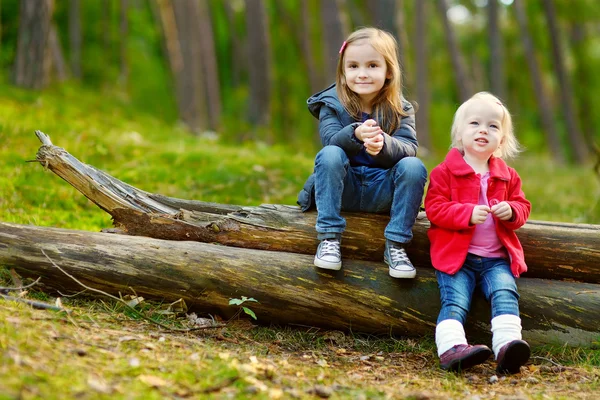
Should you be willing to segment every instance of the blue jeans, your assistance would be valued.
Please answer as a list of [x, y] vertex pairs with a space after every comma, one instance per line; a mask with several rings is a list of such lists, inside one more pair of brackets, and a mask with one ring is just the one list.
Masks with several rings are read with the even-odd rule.
[[437, 322], [449, 319], [458, 320], [464, 325], [470, 308], [473, 294], [476, 287], [481, 289], [487, 301], [491, 303], [492, 319], [497, 316], [507, 314], [519, 316], [518, 295], [515, 279], [511, 271], [508, 260], [501, 258], [486, 258], [469, 253], [462, 268], [453, 275], [439, 271], [435, 271], [440, 291], [441, 307]]
[[422, 200], [428, 170], [417, 157], [404, 157], [391, 169], [382, 169], [363, 166], [352, 167], [344, 150], [337, 146], [326, 146], [316, 155], [315, 168], [315, 200], [318, 214], [316, 224], [317, 236], [319, 240], [340, 236], [346, 227], [346, 221], [341, 215], [341, 211], [383, 213], [390, 213], [391, 218], [384, 232], [386, 238], [395, 242], [406, 243], [412, 239], [412, 231]]

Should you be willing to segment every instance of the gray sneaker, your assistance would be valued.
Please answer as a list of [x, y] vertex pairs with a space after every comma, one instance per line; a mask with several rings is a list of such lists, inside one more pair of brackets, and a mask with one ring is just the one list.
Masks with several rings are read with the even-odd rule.
[[414, 278], [416, 275], [416, 270], [409, 259], [404, 249], [401, 244], [386, 240], [386, 243], [384, 255], [384, 261], [389, 267], [389, 273], [391, 277], [398, 278]]
[[336, 239], [325, 239], [320, 242], [318, 247], [317, 252], [314, 259], [314, 265], [320, 268], [331, 270], [340, 270], [342, 266], [341, 258], [340, 241]]

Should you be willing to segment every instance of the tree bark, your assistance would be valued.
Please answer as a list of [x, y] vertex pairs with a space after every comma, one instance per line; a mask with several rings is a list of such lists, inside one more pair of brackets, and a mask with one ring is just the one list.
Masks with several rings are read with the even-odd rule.
[[200, 20], [198, 21], [200, 32], [201, 33], [198, 39], [201, 47], [204, 84], [206, 91], [206, 100], [208, 111], [209, 125], [211, 130], [216, 131], [219, 126], [221, 114], [221, 97], [219, 72], [217, 62], [217, 55], [215, 50], [214, 37], [209, 4], [207, 0], [199, 0], [199, 12]]
[[54, 71], [56, 75], [56, 79], [61, 82], [67, 79], [67, 69], [65, 60], [62, 48], [57, 31], [56, 25], [51, 24], [48, 41], [48, 49], [50, 52], [50, 69]]
[[542, 3], [548, 24], [548, 30], [551, 41], [553, 63], [560, 87], [561, 97], [561, 106], [564, 110], [564, 115], [566, 120], [567, 130], [569, 141], [575, 157], [575, 161], [579, 164], [583, 164], [588, 158], [589, 154], [584, 137], [580, 129], [573, 98], [573, 92], [570, 78], [568, 73], [564, 64], [564, 57], [560, 39], [560, 33], [553, 2], [552, 0], [543, 0]]
[[530, 73], [535, 95], [536, 103], [538, 107], [539, 118], [548, 143], [548, 145], [554, 159], [564, 165], [565, 159], [553, 116], [554, 114], [550, 105], [547, 94], [542, 83], [541, 70], [536, 59], [535, 49], [529, 29], [528, 19], [523, 0], [514, 0], [514, 9], [519, 28], [521, 39], [524, 49], [524, 56], [527, 62]]
[[464, 102], [474, 94], [473, 89], [468, 80], [463, 58], [453, 29], [447, 16], [448, 6], [447, 0], [438, 0], [437, 3], [440, 15], [444, 28], [444, 34], [449, 52], [450, 54], [460, 101]]
[[501, 29], [499, 25], [498, 0], [488, 0], [488, 29], [490, 52], [489, 67], [490, 65], [490, 84], [492, 92], [501, 99], [506, 101], [505, 94], [504, 63], [504, 56]]
[[[229, 247], [185, 241], [180, 242], [5, 223], [0, 223], [0, 265], [16, 270], [25, 277], [42, 278], [41, 283], [50, 289], [79, 292], [83, 289], [52, 264], [53, 262], [88, 286], [113, 294], [134, 291], [143, 297], [172, 301], [182, 298], [191, 309], [230, 317], [238, 310], [228, 305], [229, 298], [252, 297], [259, 301], [251, 306], [260, 323], [292, 324], [379, 334], [394, 334], [419, 337], [433, 335], [439, 307], [437, 283], [432, 270], [422, 270], [415, 280], [397, 280], [389, 277], [385, 264], [361, 261], [345, 261], [343, 271], [322, 271], [312, 266], [312, 256]], [[600, 294], [598, 285], [522, 278], [518, 280], [523, 336], [533, 344], [566, 343], [572, 346], [591, 346], [600, 333]], [[466, 328], [469, 337], [489, 340], [489, 307], [481, 296], [476, 296]]]
[[178, 72], [176, 80], [181, 93], [179, 103], [178, 101], [180, 117], [191, 130], [198, 134], [204, 131], [208, 126], [208, 116], [204, 84], [202, 73], [201, 49], [198, 43], [197, 39], [201, 33], [198, 26], [199, 14], [199, 4], [194, 1], [175, 1], [169, 4], [164, 4], [165, 8], [171, 6], [174, 13], [182, 59], [182, 69]]
[[421, 149], [432, 151], [432, 146], [429, 119], [430, 93], [429, 89], [428, 56], [428, 38], [427, 27], [428, 15], [427, 2], [419, 0], [415, 0], [416, 13], [415, 36], [415, 60], [416, 82], [416, 89], [418, 108], [416, 115], [416, 124], [418, 141]]
[[414, 80], [408, 68], [409, 62], [409, 56], [408, 52], [409, 48], [409, 40], [407, 34], [407, 29], [405, 7], [404, 0], [396, 0], [395, 5], [395, 14], [394, 19], [395, 27], [398, 37], [398, 43], [399, 57], [401, 66], [403, 87], [408, 88], [408, 91], [412, 93], [414, 89]]
[[16, 85], [27, 88], [34, 89], [41, 89], [49, 83], [49, 77], [51, 57], [48, 44], [50, 36], [51, 26], [51, 19], [54, 5], [53, 0], [22, 0], [20, 4], [19, 27], [14, 69], [14, 81]]
[[[270, 122], [271, 90], [272, 86], [271, 59], [271, 49], [269, 37], [269, 23], [265, 5], [263, 0], [245, 0], [247, 42], [249, 54], [248, 60], [250, 93], [248, 102], [249, 106], [249, 120], [253, 125], [262, 126], [268, 126]], [[272, 141], [270, 137], [266, 141]]]
[[[160, 239], [207, 242], [230, 246], [306, 254], [313, 254], [318, 244], [314, 229], [316, 212], [302, 213], [297, 206], [275, 205], [264, 205], [257, 207], [246, 207], [172, 198], [146, 192], [131, 186], [89, 165], [83, 164], [63, 149], [52, 145], [48, 137], [37, 130], [37, 134], [43, 144], [37, 154], [37, 161], [69, 183], [102, 209], [112, 216], [118, 231], [136, 236], [146, 236]], [[591, 225], [531, 221], [516, 232], [523, 245], [529, 270], [525, 276], [558, 280], [574, 280], [591, 283], [600, 283], [600, 225]], [[347, 227], [342, 245], [344, 258], [381, 261], [384, 247], [384, 229], [389, 220], [389, 216], [358, 213], [346, 213]], [[429, 224], [425, 214], [421, 212], [413, 229], [413, 241], [407, 249], [410, 258], [420, 271], [431, 270], [427, 232]]]
[[321, 2], [321, 17], [324, 47], [323, 45], [325, 64], [325, 79], [330, 83], [335, 82], [335, 79], [339, 50], [345, 38], [345, 34], [341, 19], [341, 14], [336, 0], [325, 0]]

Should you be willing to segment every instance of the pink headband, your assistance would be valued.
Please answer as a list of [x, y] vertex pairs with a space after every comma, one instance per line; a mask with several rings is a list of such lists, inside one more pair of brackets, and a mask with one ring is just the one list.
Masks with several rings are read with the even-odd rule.
[[348, 42], [344, 41], [339, 51], [339, 54], [342, 54], [347, 44], [347, 43]]

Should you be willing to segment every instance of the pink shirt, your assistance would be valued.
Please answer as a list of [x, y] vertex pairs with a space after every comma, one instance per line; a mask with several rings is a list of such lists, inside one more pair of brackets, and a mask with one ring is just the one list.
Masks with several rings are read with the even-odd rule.
[[[467, 252], [483, 257], [496, 258], [507, 258], [507, 254], [505, 249], [500, 241], [496, 232], [495, 221], [491, 212], [487, 217], [484, 223], [476, 225], [473, 236]], [[488, 182], [490, 175], [488, 171], [481, 178], [481, 184], [478, 205], [488, 205], [487, 193], [488, 189]]]

